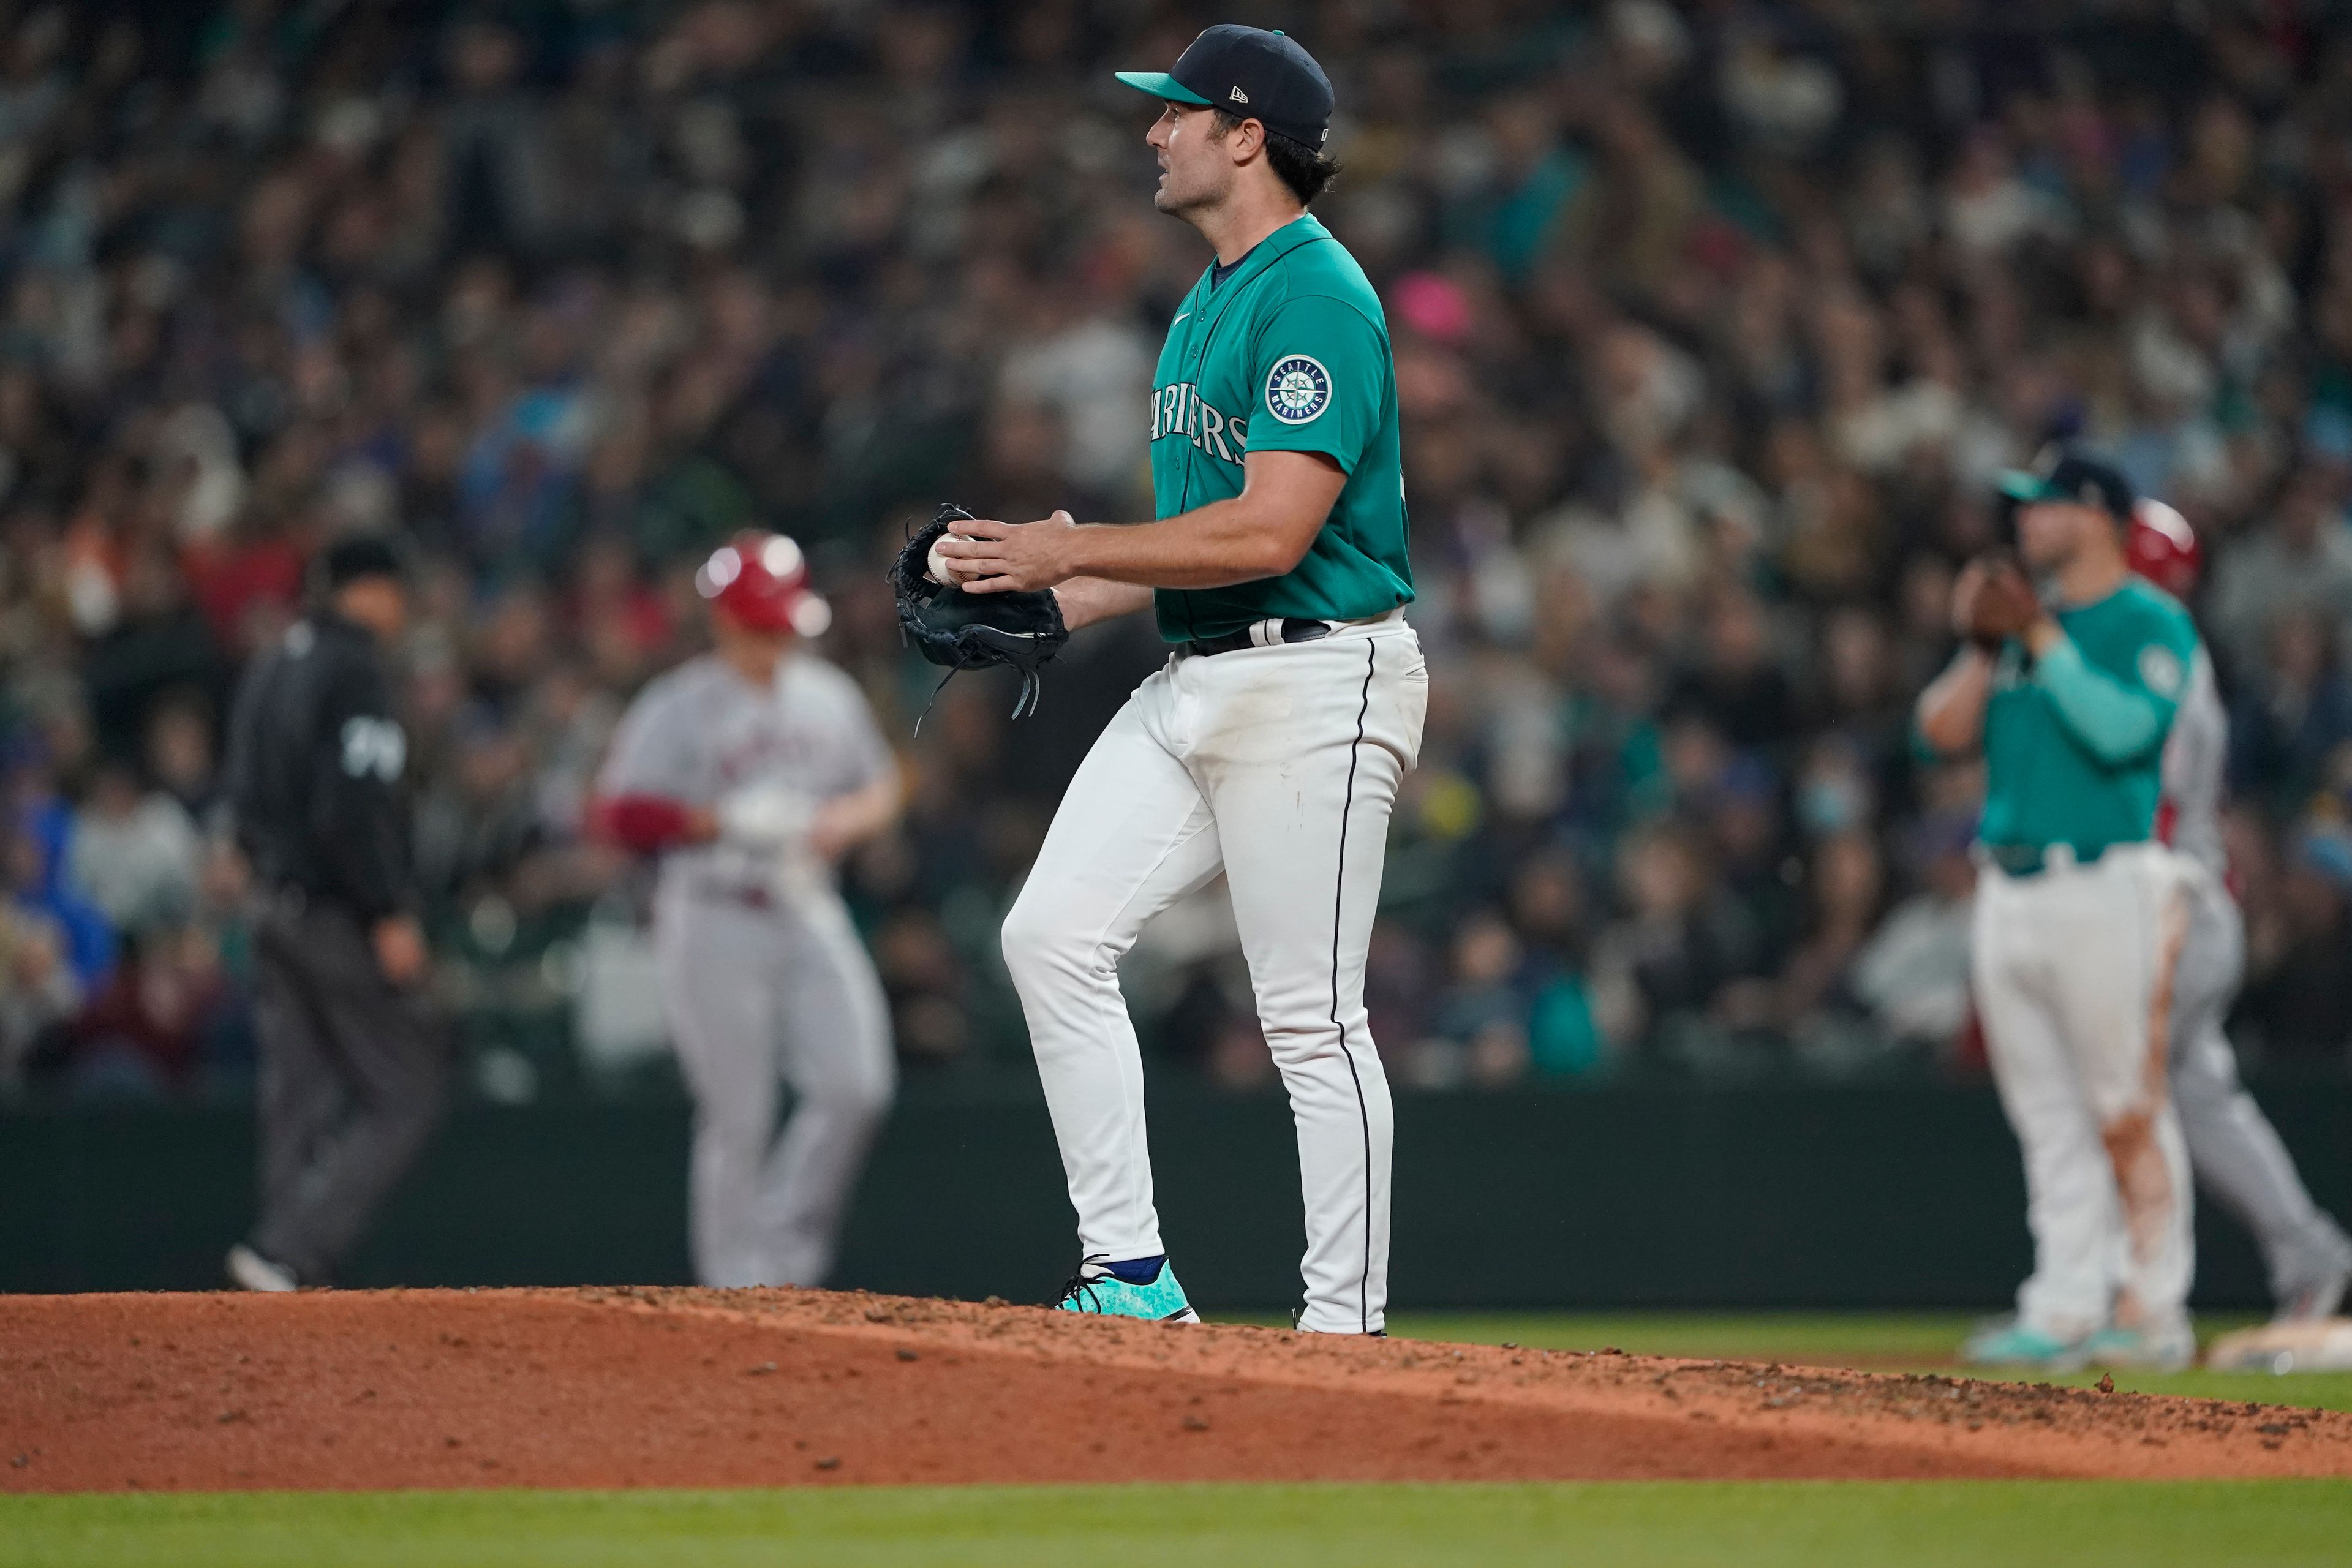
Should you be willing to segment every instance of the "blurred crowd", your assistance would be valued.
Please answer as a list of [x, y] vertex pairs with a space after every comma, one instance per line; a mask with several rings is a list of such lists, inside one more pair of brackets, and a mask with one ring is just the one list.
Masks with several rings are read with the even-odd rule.
[[[2011, 5], [1738, 0], [1327, 0], [1228, 16], [1149, 1], [387, 4], [244, 0], [215, 9], [157, 4], [9, 8], [0, 51], [0, 1081], [168, 1095], [248, 1073], [239, 868], [217, 831], [218, 737], [239, 664], [299, 611], [309, 556], [344, 531], [396, 531], [415, 546], [423, 613], [400, 658], [442, 984], [475, 1043], [485, 1091], [523, 1099], [566, 1071], [576, 1000], [625, 967], [644, 875], [581, 833], [584, 786], [631, 692], [702, 641], [692, 568], [739, 526], [777, 527], [804, 542], [837, 616], [821, 647], [864, 683], [913, 782], [905, 826], [845, 868], [913, 1070], [1018, 1070], [1026, 1050], [995, 952], [995, 927], [1084, 747], [1160, 651], [1144, 625], [1082, 635], [1025, 722], [987, 678], [934, 683], [901, 649], [879, 571], [909, 521], [949, 497], [999, 518], [1144, 516], [1147, 387], [1169, 314], [1207, 258], [1192, 231], [1150, 211], [1150, 103], [1110, 80], [1113, 67], [1162, 68], [1212, 19], [1287, 27], [1336, 81], [1340, 182], [1318, 208], [1380, 286], [1394, 336], [1432, 708], [1425, 754], [1399, 809], [1370, 982], [1375, 1030], [1399, 1078], [1430, 1087], [1633, 1073], [1973, 1071], [1966, 934], [1978, 770], [1915, 760], [1907, 703], [1945, 658], [1954, 566], [2000, 536], [1991, 477], [2060, 435], [2097, 444], [2198, 527], [2210, 571], [2198, 603], [2232, 708], [2232, 844], [2252, 931], [2238, 1037], [2252, 1057], [2340, 1063], [2352, 1033], [2352, 39], [2294, 0]], [[1216, 890], [1157, 924], [1128, 974], [1152, 1049], [1234, 1086], [1272, 1080]]]

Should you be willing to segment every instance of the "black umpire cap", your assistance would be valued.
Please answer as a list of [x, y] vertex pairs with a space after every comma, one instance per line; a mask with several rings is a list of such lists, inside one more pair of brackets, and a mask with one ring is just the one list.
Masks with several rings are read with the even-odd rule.
[[1333, 90], [1324, 69], [1300, 45], [1284, 34], [1235, 24], [1220, 24], [1207, 28], [1188, 47], [1170, 72], [1118, 71], [1118, 80], [1162, 100], [1225, 110], [1239, 119], [1258, 119], [1269, 132], [1318, 151], [1324, 146], [1334, 105]]
[[406, 564], [399, 549], [392, 541], [375, 534], [353, 534], [333, 541], [323, 552], [317, 569], [325, 590], [331, 593], [364, 577], [380, 576], [404, 579]]
[[2074, 447], [2053, 447], [2044, 453], [2032, 469], [2006, 471], [1998, 482], [2001, 495], [2023, 506], [2045, 501], [2078, 504], [2106, 511], [2116, 522], [2128, 523], [2133, 518], [2137, 498], [2127, 478], [2112, 464]]

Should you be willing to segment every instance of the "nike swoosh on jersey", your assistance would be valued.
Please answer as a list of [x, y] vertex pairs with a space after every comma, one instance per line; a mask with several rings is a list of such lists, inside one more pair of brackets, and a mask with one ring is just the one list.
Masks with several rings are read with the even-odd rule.
[[1171, 323], [1171, 328], [1188, 317], [1192, 312], [1188, 310], [1179, 314]]

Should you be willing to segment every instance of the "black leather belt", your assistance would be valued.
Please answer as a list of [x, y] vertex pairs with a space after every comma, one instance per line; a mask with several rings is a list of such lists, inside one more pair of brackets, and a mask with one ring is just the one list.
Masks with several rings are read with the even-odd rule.
[[[1221, 637], [1191, 640], [1183, 645], [1184, 651], [1192, 655], [1211, 656], [1269, 645], [1258, 643], [1253, 626]], [[1285, 618], [1281, 622], [1279, 641], [1286, 644], [1304, 643], [1325, 638], [1332, 634], [1331, 623], [1318, 619]]]
[[698, 881], [688, 885], [693, 897], [707, 901], [726, 903], [764, 912], [777, 907], [777, 897], [768, 889], [759, 886], [719, 881]]

